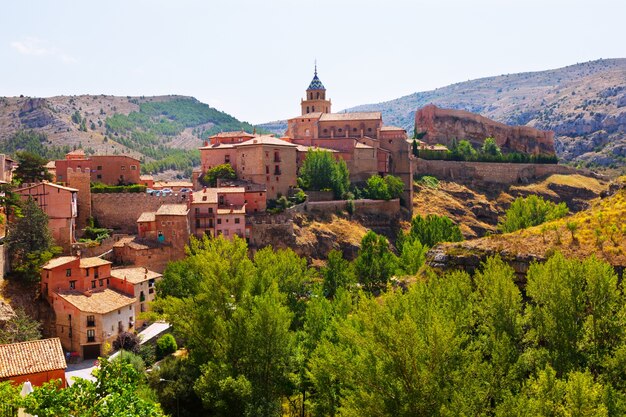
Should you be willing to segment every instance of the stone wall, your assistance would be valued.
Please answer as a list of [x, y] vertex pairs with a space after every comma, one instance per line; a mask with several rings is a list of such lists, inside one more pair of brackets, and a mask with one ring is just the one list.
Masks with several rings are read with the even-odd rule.
[[180, 196], [171, 195], [163, 197], [153, 196], [146, 193], [92, 193], [92, 215], [98, 222], [101, 227], [113, 229], [118, 233], [128, 233], [133, 234], [137, 232], [137, 225], [136, 221], [143, 212], [155, 211], [163, 204], [172, 204], [184, 202]]
[[579, 170], [567, 166], [555, 164], [498, 163], [431, 160], [417, 159], [414, 172], [418, 175], [431, 175], [443, 180], [466, 181], [477, 181], [506, 184], [515, 184], [524, 183], [554, 174], [579, 174], [593, 176], [592, 172]]
[[306, 191], [307, 199], [307, 200], [311, 202], [318, 201], [330, 201], [334, 199], [334, 193], [331, 191]]
[[[383, 215], [391, 217], [400, 216], [400, 202], [398, 198], [390, 201], [379, 200], [359, 199], [361, 200], [353, 200], [354, 204], [354, 214], [359, 215]], [[311, 213], [325, 213], [342, 212], [347, 210], [348, 200], [334, 200], [332, 201], [308, 201], [288, 209], [288, 212]]]

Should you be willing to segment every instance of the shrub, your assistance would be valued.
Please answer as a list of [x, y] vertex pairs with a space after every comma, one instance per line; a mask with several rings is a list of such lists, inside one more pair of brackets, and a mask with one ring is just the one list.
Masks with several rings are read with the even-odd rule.
[[445, 216], [439, 216], [431, 214], [424, 217], [418, 215], [412, 219], [411, 228], [406, 236], [402, 234], [398, 237], [398, 243], [397, 241], [398, 250], [402, 251], [402, 245], [406, 242], [419, 240], [423, 246], [432, 247], [440, 242], [453, 242], [462, 241], [463, 239], [459, 226], [453, 223], [451, 219]]
[[136, 353], [140, 350], [140, 341], [139, 337], [135, 334], [130, 332], [121, 332], [113, 342], [113, 347], [116, 351], [122, 349], [129, 352]]
[[169, 333], [162, 336], [157, 340], [156, 347], [156, 351], [157, 359], [161, 359], [173, 353], [178, 349], [177, 344], [175, 338]]
[[142, 193], [146, 191], [146, 186], [141, 184], [121, 185], [108, 185], [100, 183], [95, 183], [91, 185], [91, 192], [94, 193]]
[[379, 175], [373, 175], [368, 179], [365, 193], [368, 198], [376, 200], [389, 200], [401, 197], [404, 190], [404, 183], [400, 178], [390, 175], [381, 178]]
[[519, 197], [512, 203], [498, 227], [505, 233], [509, 233], [518, 230], [539, 225], [545, 222], [561, 218], [568, 214], [569, 210], [564, 202], [557, 204], [545, 200], [541, 197], [535, 195], [531, 195], [525, 198]]

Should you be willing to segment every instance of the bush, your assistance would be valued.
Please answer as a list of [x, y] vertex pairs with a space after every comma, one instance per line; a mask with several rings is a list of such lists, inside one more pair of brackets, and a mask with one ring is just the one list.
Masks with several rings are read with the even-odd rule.
[[177, 344], [175, 338], [169, 333], [162, 336], [157, 340], [156, 347], [156, 355], [158, 360], [162, 359], [167, 356], [173, 353], [178, 349]]
[[459, 226], [453, 223], [451, 219], [445, 216], [439, 216], [431, 214], [424, 217], [418, 215], [412, 219], [411, 228], [407, 235], [401, 234], [398, 238], [397, 244], [398, 250], [402, 252], [402, 247], [404, 242], [409, 242], [417, 240], [423, 245], [428, 247], [432, 247], [440, 242], [453, 242], [462, 241], [463, 239]]
[[400, 178], [390, 175], [381, 178], [379, 175], [373, 175], [368, 179], [365, 193], [368, 198], [376, 200], [389, 200], [401, 197], [404, 190], [404, 183]]
[[237, 177], [235, 172], [231, 165], [227, 163], [218, 165], [208, 170], [199, 177], [199, 181], [203, 186], [210, 187], [217, 187], [217, 179], [236, 179]]
[[94, 193], [142, 193], [146, 191], [146, 186], [141, 184], [121, 185], [108, 185], [100, 183], [95, 183], [91, 185], [91, 192]]
[[140, 341], [139, 337], [135, 334], [130, 332], [121, 332], [113, 342], [112, 346], [116, 350], [122, 349], [126, 351], [134, 353], [138, 353], [140, 348]]
[[556, 204], [550, 201], [546, 201], [541, 197], [535, 195], [531, 195], [525, 198], [519, 197], [511, 204], [504, 217], [498, 226], [502, 232], [507, 233], [541, 224], [545, 222], [561, 218], [568, 214], [569, 210], [565, 203]]

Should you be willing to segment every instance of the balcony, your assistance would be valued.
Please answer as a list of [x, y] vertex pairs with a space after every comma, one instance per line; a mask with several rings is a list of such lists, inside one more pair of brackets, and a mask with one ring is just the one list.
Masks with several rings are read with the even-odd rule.
[[139, 298], [140, 302], [144, 302], [145, 300], [145, 295], [142, 293], [141, 293]]
[[95, 319], [94, 321], [88, 320], [87, 321], [87, 327], [95, 327]]
[[88, 336], [87, 339], [87, 343], [93, 343], [97, 340], [95, 340], [95, 336]]
[[278, 163], [282, 162], [282, 160], [279, 156], [275, 156], [273, 161], [276, 163]]
[[201, 213], [194, 213], [195, 218], [212, 218], [214, 217], [214, 213], [209, 213], [203, 212], [205, 213], [199, 212]]
[[274, 175], [281, 175], [281, 173], [282, 173], [280, 169], [275, 169], [274, 171]]

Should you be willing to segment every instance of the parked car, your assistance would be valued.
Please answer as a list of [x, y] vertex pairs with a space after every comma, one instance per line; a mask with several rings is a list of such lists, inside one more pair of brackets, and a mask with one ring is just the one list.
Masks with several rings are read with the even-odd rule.
[[180, 192], [181, 194], [185, 193], [189, 193], [193, 191], [189, 188], [181, 188]]
[[161, 191], [161, 195], [163, 196], [172, 195], [173, 193], [172, 189], [168, 188], [163, 188]]
[[150, 195], [152, 195], [155, 191], [155, 190], [150, 188], [146, 188], [146, 193]]

